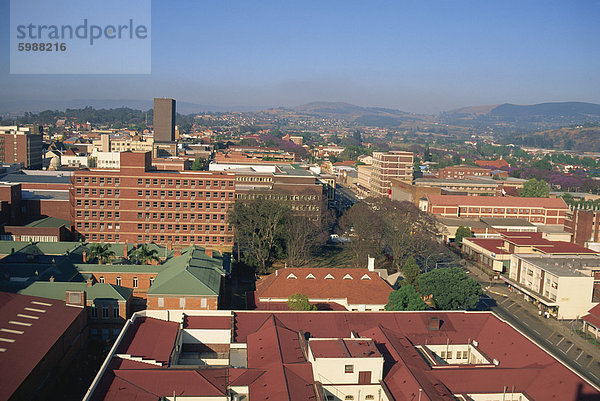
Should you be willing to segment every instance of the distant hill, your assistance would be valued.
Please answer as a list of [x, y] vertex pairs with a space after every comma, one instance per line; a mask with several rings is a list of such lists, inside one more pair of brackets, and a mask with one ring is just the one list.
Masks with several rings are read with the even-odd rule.
[[468, 126], [481, 128], [486, 127], [494, 127], [496, 131], [513, 132], [521, 130], [536, 130], [562, 127], [600, 121], [600, 104], [577, 102], [554, 102], [531, 105], [504, 104], [493, 106], [479, 106], [463, 108], [442, 113], [439, 116], [440, 121], [450, 124]]
[[294, 107], [291, 109], [298, 114], [310, 116], [335, 119], [358, 123], [363, 125], [387, 127], [399, 126], [406, 122], [425, 121], [431, 121], [431, 116], [415, 114], [393, 109], [374, 107], [364, 107], [342, 102], [312, 102], [310, 103]]
[[[35, 113], [47, 110], [56, 110], [63, 111], [66, 109], [78, 109], [87, 107], [91, 107], [95, 109], [107, 109], [128, 108], [138, 110], [146, 111], [153, 108], [153, 99], [146, 100], [132, 99], [80, 99], [49, 101], [19, 102], [7, 100], [0, 100], [0, 115], [21, 115], [25, 112], [31, 112]], [[210, 105], [206, 105], [177, 101], [177, 112], [181, 114], [189, 114], [205, 112], [253, 111], [259, 108], [241, 107], [225, 107]]]
[[600, 125], [597, 126], [575, 127], [545, 130], [533, 133], [517, 134], [510, 134], [501, 139], [503, 143], [511, 143], [522, 146], [526, 146], [553, 149], [574, 150], [584, 152], [600, 152]]

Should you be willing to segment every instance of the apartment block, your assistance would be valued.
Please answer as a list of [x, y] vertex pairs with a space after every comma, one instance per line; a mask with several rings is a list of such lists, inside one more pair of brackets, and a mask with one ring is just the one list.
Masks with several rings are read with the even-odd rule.
[[72, 201], [74, 212], [75, 228], [85, 241], [116, 243], [122, 242], [137, 243], [155, 243], [175, 247], [198, 245], [222, 251], [233, 249], [233, 231], [227, 220], [227, 213], [235, 199], [235, 178], [234, 173], [194, 171], [160, 171], [152, 169], [150, 152], [141, 153], [123, 152], [120, 157], [120, 167], [117, 171], [96, 169], [75, 171], [72, 193]]
[[42, 169], [42, 136], [39, 131], [34, 127], [6, 126], [0, 128], [0, 162], [9, 164], [16, 163], [21, 163], [25, 169]]
[[374, 196], [391, 197], [391, 179], [398, 179], [405, 182], [412, 182], [413, 178], [413, 167], [414, 155], [412, 152], [398, 151], [392, 151], [387, 153], [379, 152], [373, 152], [373, 162], [371, 176], [371, 194]]
[[468, 177], [491, 177], [491, 170], [486, 168], [460, 165], [461, 166], [451, 166], [440, 169], [434, 172], [437, 178], [444, 179], [464, 179]]
[[510, 268], [508, 276], [503, 278], [509, 286], [520, 292], [528, 299], [532, 301], [537, 301], [554, 316], [560, 319], [574, 319], [582, 316], [600, 301], [597, 295], [599, 283], [595, 281], [600, 275], [600, 259], [597, 255], [575, 256], [568, 257], [561, 255], [533, 255], [513, 254], [511, 258]]

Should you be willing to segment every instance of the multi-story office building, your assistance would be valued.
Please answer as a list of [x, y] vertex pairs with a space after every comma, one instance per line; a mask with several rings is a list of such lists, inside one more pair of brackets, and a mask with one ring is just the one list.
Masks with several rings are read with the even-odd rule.
[[391, 197], [391, 179], [395, 178], [405, 182], [412, 182], [413, 176], [413, 165], [414, 155], [412, 152], [400, 151], [392, 151], [387, 153], [379, 152], [373, 152], [373, 162], [371, 176], [371, 194], [375, 196]]
[[153, 120], [154, 138], [154, 142], [175, 142], [175, 130], [176, 108], [176, 102], [174, 99], [166, 98], [154, 98], [154, 122]]
[[19, 126], [6, 126], [0, 128], [0, 162], [9, 164], [14, 163], [21, 163], [25, 169], [42, 169], [42, 136], [39, 129], [34, 126], [21, 127]]
[[85, 240], [111, 243], [128, 242], [132, 243], [151, 242], [176, 247], [197, 245], [222, 251], [233, 249], [233, 229], [227, 222], [227, 213], [235, 199], [235, 177], [233, 173], [196, 171], [166, 171], [152, 170], [150, 153], [121, 153], [120, 168], [115, 170], [99, 169], [83, 170], [75, 172], [72, 194], [75, 228]]

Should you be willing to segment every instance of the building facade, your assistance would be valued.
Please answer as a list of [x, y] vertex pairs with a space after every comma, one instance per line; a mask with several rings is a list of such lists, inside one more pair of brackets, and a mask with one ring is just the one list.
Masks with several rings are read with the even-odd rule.
[[154, 103], [153, 116], [154, 142], [175, 142], [175, 130], [176, 108], [176, 102], [174, 99], [166, 98], [155, 98]]
[[227, 212], [235, 200], [235, 177], [233, 173], [193, 171], [163, 171], [151, 170], [151, 153], [136, 153], [126, 152], [121, 154], [119, 170], [83, 170], [75, 172], [73, 187], [71, 191], [75, 229], [85, 241], [116, 243], [122, 242], [137, 243], [155, 243], [175, 247], [198, 245], [219, 250], [231, 250], [233, 245], [233, 230], [227, 221]]
[[449, 195], [427, 195], [425, 199], [419, 202], [420, 209], [436, 215], [447, 217], [486, 218], [520, 218], [535, 224], [564, 225], [568, 208], [565, 202], [560, 198], [530, 198], [508, 197], [471, 196]]
[[569, 232], [573, 235], [573, 242], [580, 245], [584, 245], [587, 243], [596, 243], [600, 242], [600, 210], [595, 209], [576, 209], [570, 208], [566, 215], [565, 224], [565, 230]]
[[412, 152], [398, 151], [392, 151], [387, 153], [379, 152], [373, 152], [373, 162], [371, 176], [371, 191], [373, 196], [391, 197], [391, 179], [395, 178], [405, 182], [412, 182], [413, 176], [413, 167], [414, 155]]
[[42, 169], [42, 135], [32, 127], [7, 126], [5, 127], [0, 127], [0, 162], [8, 164], [17, 163], [21, 163], [25, 169]]

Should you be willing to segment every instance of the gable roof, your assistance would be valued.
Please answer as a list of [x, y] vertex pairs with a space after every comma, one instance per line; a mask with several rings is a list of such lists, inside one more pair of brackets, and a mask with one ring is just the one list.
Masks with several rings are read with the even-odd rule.
[[220, 292], [221, 281], [222, 277], [225, 273], [223, 267], [224, 260], [223, 256], [217, 255], [210, 257], [206, 254], [202, 248], [190, 247], [185, 253], [178, 257], [169, 260], [163, 265], [164, 269], [156, 276], [152, 286], [148, 291], [148, 295], [167, 295], [171, 294], [184, 295], [213, 296], [218, 296]]
[[[366, 269], [348, 268], [288, 268], [279, 270], [259, 280], [256, 285], [256, 295], [259, 301], [266, 298], [287, 300], [289, 296], [299, 293], [306, 295], [309, 299], [346, 299], [349, 304], [387, 304], [392, 288], [374, 272], [370, 272]], [[362, 279], [364, 274], [372, 280]], [[287, 278], [294, 274], [297, 279]]]

